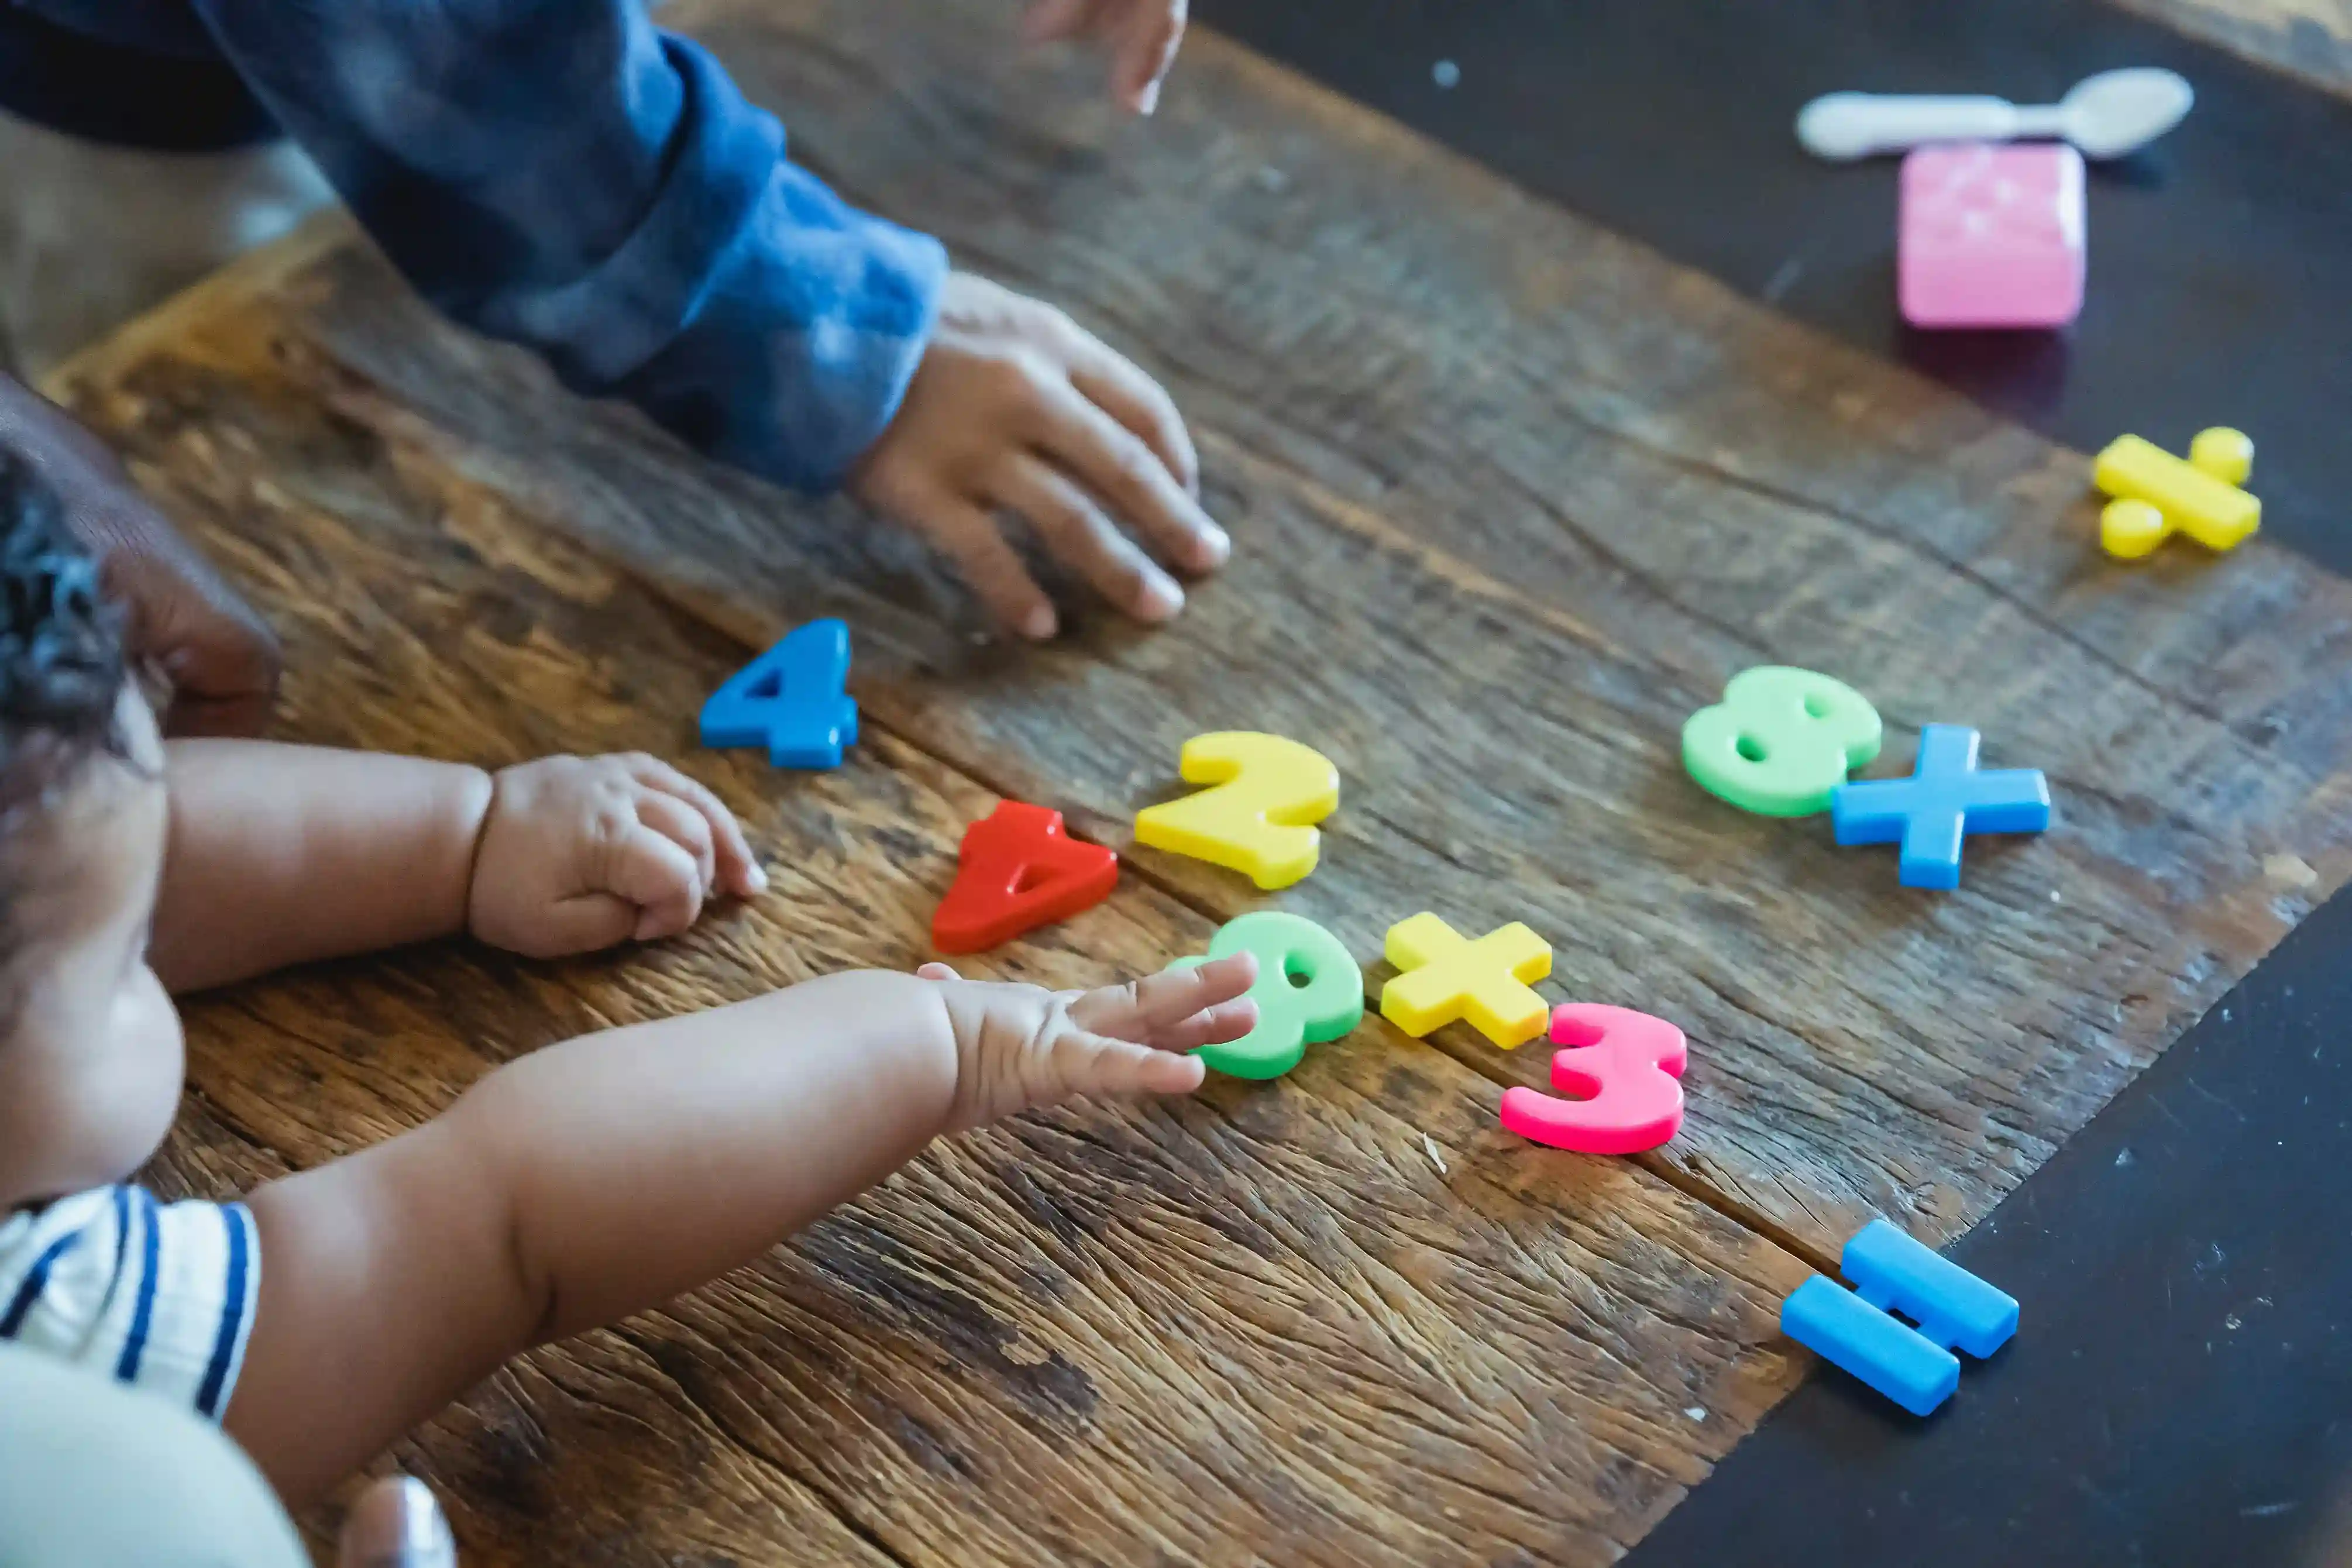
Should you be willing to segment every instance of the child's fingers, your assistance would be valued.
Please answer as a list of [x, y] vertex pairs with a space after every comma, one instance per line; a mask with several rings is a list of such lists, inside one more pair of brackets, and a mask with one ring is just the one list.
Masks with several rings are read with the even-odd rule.
[[967, 584], [1003, 625], [1034, 641], [1053, 637], [1059, 622], [1051, 603], [991, 516], [976, 504], [942, 494], [920, 503], [907, 519], [948, 557]]
[[1255, 1002], [1244, 996], [1207, 1008], [1169, 1026], [1154, 1030], [1147, 1043], [1164, 1052], [1190, 1052], [1210, 1045], [1224, 1044], [1241, 1037], [1256, 1026], [1259, 1013]]
[[1172, 66], [1183, 35], [1187, 8], [1185, 0], [1138, 0], [1130, 5], [1115, 58], [1115, 90], [1125, 105], [1136, 113], [1149, 115], [1156, 109], [1161, 81]]
[[766, 890], [767, 878], [752, 853], [739, 820], [713, 791], [665, 761], [641, 754], [633, 754], [625, 760], [633, 778], [647, 788], [678, 799], [698, 813], [706, 824], [715, 857], [716, 880], [712, 883], [746, 898]]
[[1006, 465], [995, 490], [1000, 503], [1027, 518], [1055, 557], [1084, 577], [1111, 605], [1139, 620], [1156, 624], [1178, 613], [1184, 602], [1183, 591], [1075, 484], [1037, 458], [1022, 455]]
[[1091, 22], [1100, 0], [1035, 0], [1024, 16], [1023, 28], [1025, 37], [1032, 42], [1045, 42], [1073, 37], [1085, 30]]
[[636, 904], [614, 894], [599, 892], [572, 896], [549, 905], [534, 921], [526, 949], [528, 957], [550, 958], [599, 951], [629, 940], [635, 931], [642, 913]]
[[428, 1488], [413, 1478], [396, 1475], [372, 1484], [347, 1515], [339, 1545], [338, 1568], [457, 1568], [456, 1548], [447, 1522]]
[[1159, 1050], [1134, 1042], [1089, 1034], [1066, 1036], [1063, 1055], [1076, 1058], [1066, 1064], [1061, 1077], [1070, 1093], [1091, 1095], [1181, 1094], [1197, 1090], [1205, 1078], [1205, 1065], [1196, 1057]]
[[675, 843], [693, 858], [698, 880], [706, 889], [716, 886], [718, 870], [713, 832], [708, 819], [684, 800], [654, 788], [640, 788], [635, 803], [639, 824]]
[[1168, 559], [1193, 563], [1214, 552], [1221, 531], [1151, 447], [1071, 384], [1048, 386], [1041, 402], [1041, 445], [1046, 453], [1116, 513], [1148, 537]]
[[[1079, 391], [1149, 445], [1190, 496], [1198, 497], [1198, 456], [1188, 430], [1171, 397], [1159, 383], [1133, 363], [1090, 334], [1080, 332], [1067, 352], [1071, 379]], [[1187, 562], [1195, 566], [1214, 566], [1223, 559], [1222, 552], [1215, 560]]]
[[952, 967], [943, 963], [933, 961], [920, 965], [917, 971], [917, 977], [935, 982], [958, 980], [961, 977]]
[[705, 888], [692, 855], [677, 842], [641, 825], [628, 832], [615, 848], [608, 867], [608, 890], [635, 905], [639, 912], [633, 935], [642, 942], [679, 934], [690, 927], [700, 911]]
[[1134, 1040], [1150, 1038], [1156, 1030], [1174, 1026], [1193, 1015], [1242, 996], [1256, 980], [1257, 965], [1255, 956], [1245, 952], [1196, 966], [1172, 968], [1125, 985], [1105, 987], [1085, 993], [1071, 1004], [1067, 1012], [1072, 1023], [1089, 1033]]

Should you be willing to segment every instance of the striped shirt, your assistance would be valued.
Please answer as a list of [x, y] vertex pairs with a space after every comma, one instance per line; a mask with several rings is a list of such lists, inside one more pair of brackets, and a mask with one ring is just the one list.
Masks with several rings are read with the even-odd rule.
[[244, 1205], [194, 1202], [163, 1205], [142, 1188], [121, 1185], [84, 1192], [0, 1218], [0, 1337], [159, 1394], [216, 1421], [226, 1406], [245, 1352], [257, 1290], [259, 1266], [255, 1224]]

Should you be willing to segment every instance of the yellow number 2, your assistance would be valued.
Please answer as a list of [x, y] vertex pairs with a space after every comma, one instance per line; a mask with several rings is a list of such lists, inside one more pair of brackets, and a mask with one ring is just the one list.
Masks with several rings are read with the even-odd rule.
[[1140, 843], [1243, 871], [1263, 889], [1287, 887], [1308, 875], [1318, 863], [1320, 834], [1313, 825], [1329, 816], [1339, 804], [1339, 775], [1329, 760], [1307, 746], [1282, 737], [1259, 732], [1228, 731], [1195, 736], [1183, 745], [1179, 767], [1185, 783], [1214, 786], [1190, 796], [1148, 808], [1137, 816], [1134, 833]]

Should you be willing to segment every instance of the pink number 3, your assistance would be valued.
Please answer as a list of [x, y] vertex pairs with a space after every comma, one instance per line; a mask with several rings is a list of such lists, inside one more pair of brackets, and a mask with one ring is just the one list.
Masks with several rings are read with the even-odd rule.
[[1626, 1008], [1598, 1005], [1566, 1005], [1552, 1012], [1549, 1038], [1567, 1048], [1554, 1054], [1551, 1075], [1556, 1088], [1584, 1098], [1565, 1100], [1527, 1087], [1511, 1087], [1502, 1097], [1499, 1118], [1507, 1129], [1544, 1144], [1592, 1154], [1629, 1154], [1660, 1146], [1675, 1136], [1683, 1116], [1684, 1097], [1678, 1081], [1686, 1062], [1685, 1039], [1679, 1027], [1654, 1016]]

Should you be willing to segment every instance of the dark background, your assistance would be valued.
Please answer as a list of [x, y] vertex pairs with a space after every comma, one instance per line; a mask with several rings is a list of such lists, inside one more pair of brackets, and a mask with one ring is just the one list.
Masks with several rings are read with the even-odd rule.
[[[2179, 453], [2200, 428], [2228, 424], [2252, 434], [2266, 528], [2339, 571], [2352, 572], [2352, 540], [2341, 501], [2352, 482], [2352, 102], [2089, 0], [1195, 0], [1200, 19], [1486, 163], [1511, 179], [1853, 343], [1923, 370], [2018, 420], [2086, 452], [2129, 430]], [[2090, 167], [2088, 292], [2082, 318], [2064, 332], [1916, 332], [1899, 320], [1893, 283], [1896, 160], [1829, 165], [1801, 152], [1791, 129], [1799, 107], [1826, 90], [1988, 92], [2022, 102], [2054, 101], [2083, 75], [2129, 64], [2170, 67], [2192, 81], [2199, 101], [2180, 128], [2129, 161]], [[1440, 58], [1461, 73], [1450, 90], [1432, 79]]]

